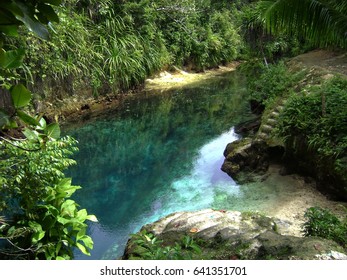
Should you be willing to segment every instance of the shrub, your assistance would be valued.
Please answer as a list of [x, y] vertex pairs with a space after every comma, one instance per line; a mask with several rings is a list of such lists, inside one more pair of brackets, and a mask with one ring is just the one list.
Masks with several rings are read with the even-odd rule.
[[[250, 99], [256, 100], [256, 101], [265, 105], [269, 104], [277, 97], [285, 95], [293, 86], [297, 82], [303, 77], [304, 72], [292, 73], [288, 70], [284, 62], [282, 61], [277, 64], [269, 65], [269, 67], [261, 67], [259, 76], [250, 77], [249, 87], [250, 93]], [[255, 64], [256, 68], [259, 64]]]
[[194, 259], [198, 258], [201, 254], [201, 249], [192, 237], [188, 235], [184, 236], [179, 242], [175, 242], [174, 246], [162, 246], [163, 241], [158, 239], [152, 234], [145, 231], [140, 231], [142, 232], [132, 235], [133, 246], [135, 246], [135, 250], [133, 256], [134, 257], [147, 260], [175, 260]]
[[328, 239], [333, 240], [343, 246], [347, 246], [347, 220], [342, 221], [340, 220], [328, 210], [317, 207], [313, 207], [306, 209], [305, 216], [308, 220], [304, 224], [304, 229], [303, 229], [305, 236], [316, 236]]
[[303, 146], [307, 149], [314, 152], [317, 157], [317, 166], [326, 169], [329, 164], [329, 168], [341, 175], [347, 182], [345, 161], [347, 157], [347, 111], [344, 109], [347, 108], [347, 80], [342, 78], [336, 77], [324, 84], [316, 90], [311, 90], [310, 94], [302, 94], [291, 97], [280, 117], [278, 129], [278, 134], [285, 139], [286, 143], [299, 152]]
[[75, 161], [68, 158], [76, 149], [76, 141], [69, 137], [65, 137], [60, 140], [49, 140], [44, 147], [37, 149], [37, 145], [31, 139], [12, 141], [1, 141], [0, 158], [0, 190], [1, 194], [0, 203], [0, 213], [3, 217], [0, 221], [0, 239], [6, 240], [7, 246], [0, 252], [4, 255], [11, 255], [11, 258], [30, 259], [71, 259], [73, 255], [73, 248], [77, 247], [85, 254], [89, 254], [89, 250], [93, 248], [93, 241], [86, 233], [86, 220], [96, 221], [95, 216], [89, 215], [85, 209], [79, 210], [75, 201], [70, 198], [73, 193], [81, 187], [71, 185], [71, 179], [65, 177], [63, 171]]

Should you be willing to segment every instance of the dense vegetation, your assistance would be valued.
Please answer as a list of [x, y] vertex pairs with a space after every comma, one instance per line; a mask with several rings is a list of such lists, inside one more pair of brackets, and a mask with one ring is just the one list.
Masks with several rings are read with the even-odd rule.
[[346, 82], [345, 78], [336, 78], [308, 92], [295, 86], [303, 75], [287, 71], [283, 63], [272, 65], [285, 55], [293, 55], [317, 46], [346, 48], [347, 4], [335, 0], [317, 1], [303, 0], [239, 1], [187, 0], [172, 1], [162, 0], [151, 1], [71, 0], [4, 0], [0, 5], [0, 206], [0, 237], [6, 245], [2, 257], [17, 258], [73, 259], [73, 248], [77, 247], [87, 255], [94, 244], [86, 232], [86, 220], [97, 220], [93, 215], [88, 215], [86, 209], [79, 210], [77, 204], [69, 197], [79, 188], [71, 185], [71, 180], [65, 177], [64, 170], [74, 162], [69, 158], [76, 149], [76, 142], [70, 138], [60, 138], [59, 124], [47, 122], [43, 116], [46, 105], [52, 102], [54, 107], [71, 101], [70, 97], [83, 99], [87, 97], [110, 93], [115, 94], [141, 86], [146, 78], [161, 70], [177, 66], [191, 70], [200, 71], [239, 59], [250, 60], [253, 66], [251, 74], [255, 78], [251, 84], [252, 98], [269, 107], [276, 98], [288, 97], [288, 104], [281, 118], [277, 131], [278, 136], [284, 139], [287, 149], [298, 157], [306, 153], [316, 167], [315, 172], [324, 173], [345, 188], [346, 184], [347, 133], [345, 108], [347, 104]]
[[57, 123], [48, 124], [42, 115], [34, 116], [27, 113], [25, 108], [29, 105], [33, 95], [22, 83], [14, 83], [14, 71], [23, 66], [24, 50], [16, 48], [12, 49], [5, 43], [8, 36], [18, 36], [19, 27], [24, 25], [42, 38], [47, 39], [49, 34], [45, 25], [51, 20], [57, 20], [57, 16], [50, 4], [59, 4], [60, 1], [6, 1], [2, 5], [0, 11], [2, 15], [0, 29], [0, 66], [2, 81], [0, 89], [1, 96], [0, 119], [0, 194], [0, 224], [1, 258], [16, 259], [73, 259], [73, 248], [76, 247], [86, 254], [93, 248], [93, 241], [86, 233], [86, 220], [96, 221], [96, 217], [88, 214], [85, 209], [78, 210], [79, 206], [70, 197], [79, 187], [71, 185], [71, 179], [65, 177], [64, 170], [75, 162], [68, 158], [76, 149], [76, 142], [69, 137], [60, 139], [60, 129]]
[[317, 236], [328, 239], [333, 240], [339, 244], [345, 247], [347, 246], [347, 221], [346, 217], [340, 219], [338, 218], [328, 210], [317, 207], [311, 207], [305, 212], [305, 216], [307, 220], [304, 225], [304, 232], [305, 236]]
[[235, 17], [238, 13], [235, 7], [226, 1], [191, 1], [183, 0], [172, 3], [168, 1], [112, 1], [108, 0], [94, 1], [65, 0], [57, 10], [60, 20], [59, 24], [53, 24], [54, 31], [50, 41], [43, 41], [32, 35], [26, 30], [21, 31], [23, 35], [15, 40], [8, 40], [7, 44], [19, 46], [27, 50], [24, 66], [16, 74], [17, 79], [26, 78], [31, 84], [31, 88], [38, 94], [37, 99], [48, 98], [62, 98], [78, 92], [84, 94], [91, 90], [96, 95], [102, 93], [119, 92], [139, 85], [150, 75], [171, 65], [184, 66], [198, 70], [216, 66], [234, 60], [238, 55], [242, 43], [235, 24]]
[[299, 95], [295, 95], [290, 98], [281, 118], [278, 134], [285, 138], [287, 145], [297, 157], [307, 158], [309, 156], [317, 177], [335, 184], [340, 184], [343, 193], [346, 193], [347, 180], [346, 171], [347, 147], [347, 113], [345, 109], [347, 106], [347, 79], [337, 77], [314, 89], [310, 89], [309, 95], [303, 92]]

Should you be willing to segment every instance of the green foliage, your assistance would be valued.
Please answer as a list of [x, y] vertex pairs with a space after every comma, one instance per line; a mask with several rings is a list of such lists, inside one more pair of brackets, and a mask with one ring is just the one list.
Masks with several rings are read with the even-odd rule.
[[286, 95], [291, 88], [303, 77], [304, 72], [293, 73], [289, 72], [283, 61], [282, 61], [277, 64], [269, 65], [269, 67], [265, 67], [262, 63], [259, 70], [259, 64], [254, 65], [257, 67], [257, 71], [260, 71], [260, 74], [250, 79], [249, 84], [250, 98], [259, 102], [265, 105], [270, 103], [277, 97]]
[[347, 219], [341, 220], [337, 218], [334, 214], [327, 210], [319, 207], [311, 207], [305, 211], [305, 216], [307, 219], [303, 226], [303, 229], [305, 236], [316, 236], [328, 239], [333, 240], [343, 246], [347, 246]]
[[[76, 142], [68, 137], [58, 140], [60, 136], [60, 126], [55, 123], [47, 124], [44, 118], [40, 116], [31, 116], [22, 110], [29, 105], [33, 95], [21, 82], [11, 86], [11, 81], [15, 80], [16, 74], [10, 70], [19, 68], [23, 66], [24, 51], [21, 47], [10, 51], [0, 48], [0, 73], [1, 77], [0, 91], [1, 95], [0, 120], [0, 211], [2, 215], [0, 219], [0, 239], [6, 240], [8, 246], [1, 251], [2, 256], [11, 256], [11, 258], [34, 259], [69, 259], [73, 257], [72, 248], [77, 247], [85, 254], [89, 254], [89, 250], [93, 248], [93, 241], [86, 233], [86, 220], [96, 221], [96, 216], [88, 215], [86, 209], [78, 210], [78, 205], [70, 197], [79, 187], [71, 186], [71, 179], [65, 178], [63, 171], [75, 162], [68, 158], [76, 149]], [[58, 21], [57, 15], [49, 4], [60, 5], [61, 0], [21, 1], [3, 1], [0, 7], [0, 47], [4, 46], [5, 36], [18, 36], [18, 27], [23, 24], [42, 38], [48, 39], [48, 31], [45, 25], [52, 21]], [[5, 134], [8, 130], [22, 126], [26, 127], [22, 131], [21, 139], [17, 139]]]
[[346, 10], [347, 12], [347, 5], [343, 1], [333, 0], [317, 0], [293, 0], [289, 1], [285, 0], [265, 0], [260, 2], [260, 7], [262, 10], [262, 18], [265, 22], [267, 31], [271, 33], [285, 32], [290, 35], [298, 34], [308, 39], [316, 45], [321, 46], [341, 46], [346, 47], [347, 39], [346, 35], [347, 23]]
[[158, 239], [151, 233], [147, 233], [146, 231], [142, 231], [142, 232], [132, 235], [133, 246], [136, 246], [136, 258], [148, 260], [176, 260], [199, 259], [201, 256], [201, 249], [199, 245], [195, 242], [194, 238], [186, 234], [179, 242], [175, 242], [174, 246], [162, 246], [163, 241]]
[[18, 32], [19, 26], [24, 25], [30, 30], [40, 37], [44, 39], [49, 39], [49, 33], [46, 26], [49, 22], [58, 22], [59, 18], [53, 9], [51, 5], [57, 6], [63, 1], [59, 0], [15, 0], [3, 0], [0, 7], [0, 13], [1, 17], [0, 24], [0, 41], [2, 43], [3, 35], [10, 36], [18, 36]]
[[218, 4], [208, 1], [182, 0], [177, 2], [173, 5], [170, 1], [162, 0], [151, 1], [147, 0], [115, 2], [110, 0], [90, 1], [65, 0], [56, 9], [60, 19], [59, 24], [54, 24], [54, 31], [49, 41], [42, 41], [25, 30], [19, 30], [20, 37], [16, 39], [7, 39], [5, 43], [9, 46], [16, 46], [21, 49], [25, 49], [28, 54], [24, 60], [24, 65], [11, 73], [11, 77], [17, 81], [25, 77], [28, 83], [28, 87], [41, 98], [48, 99], [52, 102], [81, 91], [85, 94], [91, 89], [94, 95], [111, 92], [119, 92], [141, 85], [147, 77], [158, 71], [171, 65], [185, 66], [191, 69], [202, 70], [232, 61], [237, 57], [241, 46], [241, 41], [235, 21], [235, 15], [238, 11], [230, 4]]
[[[347, 108], [347, 79], [336, 77], [322, 85], [322, 86], [308, 95], [306, 94], [294, 96], [289, 100], [283, 113], [280, 118], [280, 124], [278, 130], [279, 135], [283, 137], [288, 144], [293, 143], [294, 149], [300, 150], [300, 146], [304, 144], [310, 149], [314, 151], [318, 157], [318, 161], [317, 165], [323, 168], [328, 166], [337, 172], [346, 179], [346, 165], [345, 165], [347, 154], [347, 122], [346, 124], [347, 114], [345, 108]], [[300, 137], [301, 141], [297, 141]]]
[[284, 32], [278, 32], [274, 34], [267, 32], [264, 24], [264, 20], [262, 16], [262, 10], [257, 0], [252, 3], [248, 3], [241, 6], [241, 12], [238, 18], [239, 24], [241, 28], [240, 32], [243, 37], [246, 44], [243, 50], [243, 57], [248, 60], [252, 60], [255, 57], [260, 57], [264, 60], [265, 64], [270, 63], [275, 63], [284, 56], [293, 56], [304, 52], [311, 47], [310, 46], [298, 33], [294, 32], [289, 35]]
[[1, 253], [14, 255], [18, 258], [55, 259], [69, 259], [73, 257], [72, 248], [77, 246], [84, 254], [89, 254], [89, 250], [94, 246], [90, 237], [86, 235], [86, 220], [96, 221], [95, 216], [89, 215], [85, 209], [78, 210], [78, 206], [70, 197], [79, 187], [71, 185], [71, 179], [65, 177], [63, 171], [75, 162], [68, 158], [76, 149], [76, 141], [66, 136], [60, 140], [48, 141], [43, 149], [32, 150], [36, 147], [36, 142], [29, 139], [18, 141], [1, 141], [0, 159], [0, 168], [1, 172], [0, 181], [0, 190], [2, 194], [0, 204], [0, 213], [4, 213], [9, 220], [0, 230], [0, 238], [7, 240], [11, 246]]

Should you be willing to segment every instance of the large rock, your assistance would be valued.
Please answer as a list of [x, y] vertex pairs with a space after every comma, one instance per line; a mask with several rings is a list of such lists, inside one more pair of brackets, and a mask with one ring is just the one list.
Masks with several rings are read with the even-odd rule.
[[[236, 211], [228, 211], [220, 210], [206, 209], [194, 212], [180, 212], [169, 215], [154, 223], [144, 226], [141, 231], [153, 234], [159, 239], [163, 240], [163, 246], [173, 246], [187, 235], [194, 239], [201, 246], [202, 252], [199, 258], [208, 259], [325, 259], [330, 257], [330, 259], [343, 259], [347, 258], [344, 249], [332, 241], [314, 237], [298, 237], [285, 235], [281, 235], [281, 222], [269, 217], [256, 213], [243, 213]], [[123, 259], [141, 259], [145, 250], [141, 250], [141, 245], [132, 239], [129, 239]]]
[[258, 173], [264, 173], [267, 169], [269, 165], [269, 156], [268, 145], [263, 141], [255, 141], [250, 138], [243, 138], [243, 139], [234, 141], [234, 142], [228, 144], [224, 152], [225, 159], [221, 169], [238, 182], [243, 182], [244, 176], [247, 172], [251, 174], [255, 172]]

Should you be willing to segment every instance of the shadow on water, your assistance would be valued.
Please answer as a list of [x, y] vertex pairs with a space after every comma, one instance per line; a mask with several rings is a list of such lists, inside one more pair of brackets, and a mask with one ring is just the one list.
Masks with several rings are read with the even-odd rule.
[[[79, 141], [80, 152], [75, 156], [78, 165], [70, 170], [68, 174], [76, 185], [84, 187], [77, 192], [74, 198], [81, 206], [98, 217], [99, 222], [90, 225], [89, 232], [95, 243], [90, 259], [113, 259], [122, 255], [129, 234], [137, 231], [146, 223], [152, 222], [170, 213], [180, 211], [223, 206], [223, 201], [227, 198], [240, 196], [239, 187], [225, 174], [220, 169], [223, 159], [223, 151], [227, 143], [237, 139], [231, 127], [249, 116], [244, 96], [244, 80], [238, 73], [233, 72], [185, 89], [173, 90], [158, 94], [142, 95], [132, 100], [126, 100], [119, 110], [111, 112], [108, 116], [66, 129], [65, 133], [72, 135]], [[86, 257], [76, 252], [76, 259], [85, 259]]]

